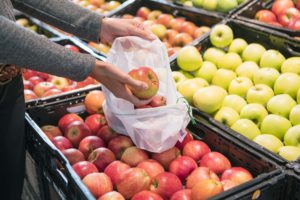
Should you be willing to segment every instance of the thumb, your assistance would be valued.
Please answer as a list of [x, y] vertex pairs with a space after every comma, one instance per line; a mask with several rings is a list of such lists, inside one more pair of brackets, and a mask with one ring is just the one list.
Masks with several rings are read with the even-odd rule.
[[132, 78], [129, 75], [128, 77], [124, 83], [128, 85], [129, 87], [134, 89], [137, 90], [146, 90], [148, 88], [148, 84], [142, 81], [136, 80]]

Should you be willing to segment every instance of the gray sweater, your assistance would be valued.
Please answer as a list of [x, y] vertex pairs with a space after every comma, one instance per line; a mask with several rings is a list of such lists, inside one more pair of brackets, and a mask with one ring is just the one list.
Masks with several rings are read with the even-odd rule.
[[95, 58], [89, 55], [75, 53], [36, 34], [14, 23], [14, 19], [13, 8], [21, 11], [79, 37], [92, 41], [99, 42], [99, 36], [101, 25], [102, 16], [80, 7], [66, 0], [0, 0], [0, 63], [7, 64], [14, 64], [18, 66], [48, 73], [69, 78], [75, 80], [80, 81], [86, 78], [90, 73], [95, 63]]

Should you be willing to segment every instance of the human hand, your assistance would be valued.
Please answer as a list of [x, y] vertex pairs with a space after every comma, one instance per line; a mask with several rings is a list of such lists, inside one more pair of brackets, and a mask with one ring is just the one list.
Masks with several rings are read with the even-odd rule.
[[147, 84], [141, 81], [136, 80], [131, 78], [130, 76], [111, 64], [97, 60], [95, 65], [90, 76], [97, 80], [113, 93], [116, 97], [125, 99], [126, 100], [132, 103], [136, 106], [140, 106], [148, 104], [151, 100], [142, 100], [133, 95], [129, 88], [128, 89], [127, 85], [136, 89], [143, 90], [147, 89]]
[[140, 22], [134, 19], [128, 19], [108, 18], [104, 18], [102, 21], [101, 30], [100, 34], [101, 42], [108, 43], [112, 43], [117, 37], [128, 36], [138, 36], [145, 39], [150, 40], [155, 40], [156, 36], [146, 27]]

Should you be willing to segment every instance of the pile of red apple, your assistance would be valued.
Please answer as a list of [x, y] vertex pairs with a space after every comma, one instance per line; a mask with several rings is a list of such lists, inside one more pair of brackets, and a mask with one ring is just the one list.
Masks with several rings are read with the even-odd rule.
[[202, 56], [197, 48], [190, 46], [182, 48], [178, 54], [177, 63], [182, 71], [173, 72], [174, 79], [176, 82], [177, 89], [186, 99], [191, 104], [203, 111], [211, 115], [216, 120], [220, 122], [271, 151], [278, 154], [289, 161], [296, 160], [300, 155], [299, 141], [300, 133], [300, 57], [296, 57], [285, 58], [285, 56], [275, 49], [267, 49], [259, 43], [249, 43], [241, 38], [234, 38], [232, 29], [228, 25], [221, 24], [215, 26], [212, 30], [210, 36], [210, 41], [213, 46], [205, 50]]
[[96, 12], [100, 14], [106, 14], [113, 10], [117, 8], [121, 5], [120, 1], [108, 0], [72, 0], [74, 3], [88, 9]]
[[266, 9], [258, 11], [255, 15], [255, 19], [275, 26], [288, 28], [289, 29], [297, 31], [300, 31], [300, 1], [298, 0], [275, 0], [275, 1], [272, 6], [271, 10], [266, 10]]
[[[154, 199], [159, 200], [167, 199], [176, 200], [189, 199], [194, 200], [207, 199], [221, 192], [251, 180], [253, 177], [249, 171], [241, 167], [233, 167], [227, 157], [222, 154], [215, 151], [211, 151], [210, 147], [202, 141], [194, 140], [192, 134], [188, 133], [183, 142], [178, 142], [173, 148], [161, 153], [153, 153], [137, 148], [129, 137], [119, 134], [114, 131], [107, 125], [105, 117], [101, 114], [90, 114], [84, 120], [78, 115], [73, 113], [62, 116], [56, 125], [46, 125], [41, 128], [52, 142], [65, 156], [73, 167], [75, 171], [93, 195], [99, 200], [125, 199], [140, 200]], [[91, 104], [86, 102], [91, 100], [84, 99], [86, 107], [89, 108], [89, 113], [95, 113], [96, 109], [91, 109]], [[101, 91], [97, 91], [91, 95], [101, 99]]]
[[[28, 69], [24, 69], [22, 72], [23, 76], [24, 91], [25, 101], [27, 101], [44, 97], [48, 97], [54, 95], [61, 94], [61, 93], [85, 87], [91, 85], [95, 85], [99, 83], [92, 78], [88, 77], [83, 81], [79, 82], [73, 81], [69, 79], [48, 74]], [[80, 52], [77, 46], [71, 45], [65, 45], [65, 47], [75, 52]]]

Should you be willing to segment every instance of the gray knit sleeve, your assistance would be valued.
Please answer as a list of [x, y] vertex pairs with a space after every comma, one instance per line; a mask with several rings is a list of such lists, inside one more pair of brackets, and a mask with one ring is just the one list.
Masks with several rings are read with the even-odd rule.
[[99, 42], [100, 40], [100, 36], [101, 22], [103, 17], [101, 15], [79, 6], [67, 0], [12, 0], [14, 7], [19, 10], [50, 24], [72, 34], [90, 41]]
[[95, 65], [96, 59], [90, 55], [73, 52], [55, 43], [50, 41], [46, 38], [24, 28], [18, 25], [4, 17], [0, 15], [0, 63], [11, 64], [15, 64], [20, 67], [28, 68], [52, 74], [59, 76], [63, 76], [78, 81], [85, 79], [90, 74], [93, 67]]

